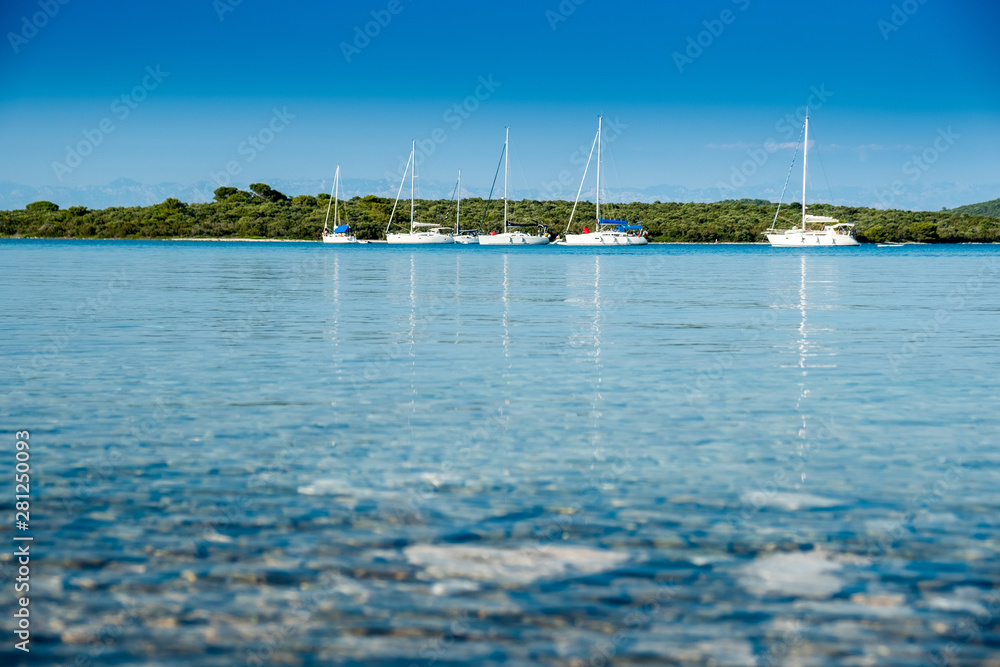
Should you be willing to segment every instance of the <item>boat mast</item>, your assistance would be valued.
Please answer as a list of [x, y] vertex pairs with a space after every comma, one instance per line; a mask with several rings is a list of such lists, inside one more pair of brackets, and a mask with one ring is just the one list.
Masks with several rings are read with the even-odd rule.
[[397, 210], [398, 202], [405, 184], [405, 179], [407, 172], [410, 168], [411, 164], [410, 164], [414, 157], [412, 151], [404, 170], [404, 174], [402, 175], [400, 185], [397, 192], [397, 196], [395, 200], [385, 232], [387, 236], [387, 238], [393, 221], [395, 212]]
[[460, 233], [460, 213], [461, 191], [461, 169], [458, 173], [457, 196], [457, 201], [456, 224], [456, 235]]
[[505, 170], [504, 193], [504, 233], [507, 233], [508, 221], [508, 186], [509, 164], [509, 126], [506, 130], [504, 154], [505, 156]]
[[808, 133], [808, 108], [807, 108], [805, 117], [804, 136], [804, 142], [803, 146], [804, 150], [803, 163], [803, 184], [802, 207], [802, 217], [801, 228], [804, 232], [806, 228], [806, 189], [807, 167]]
[[600, 178], [601, 162], [601, 138], [602, 116], [599, 116], [599, 126], [597, 138], [597, 149], [598, 153], [597, 172], [596, 215], [598, 227], [600, 224], [600, 186], [601, 182]]
[[339, 164], [337, 167], [334, 183], [332, 187], [331, 194], [331, 198], [328, 204], [328, 208], [324, 222], [324, 234], [326, 234], [328, 227], [328, 222], [331, 208], [333, 204], [334, 199], [333, 198], [336, 191], [339, 175]]
[[334, 187], [335, 191], [334, 218], [335, 228], [339, 226], [339, 164], [335, 174], [335, 185]]
[[413, 234], [414, 224], [414, 190], [415, 166], [415, 140], [413, 140], [411, 151], [411, 159], [413, 163], [411, 174], [411, 220], [410, 233]]

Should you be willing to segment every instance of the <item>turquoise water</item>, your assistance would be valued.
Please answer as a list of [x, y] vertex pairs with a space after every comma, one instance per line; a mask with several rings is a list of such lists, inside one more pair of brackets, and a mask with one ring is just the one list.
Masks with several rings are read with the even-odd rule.
[[[6, 377], [0, 420], [8, 442], [3, 470], [13, 469], [13, 430], [30, 429], [32, 441], [32, 651], [29, 662], [8, 637], [0, 649], [3, 664], [226, 665], [287, 664], [803, 665], [983, 663], [1000, 652], [1000, 417], [1000, 247], [986, 246], [781, 250], [758, 246], [652, 246], [638, 249], [326, 247], [317, 244], [0, 241], [4, 278], [0, 327]], [[14, 610], [11, 554], [0, 555], [4, 609]], [[13, 515], [13, 483], [0, 504]]]

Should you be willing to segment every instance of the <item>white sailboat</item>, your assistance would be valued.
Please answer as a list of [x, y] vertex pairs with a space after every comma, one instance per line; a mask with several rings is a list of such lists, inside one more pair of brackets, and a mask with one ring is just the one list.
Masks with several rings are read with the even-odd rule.
[[539, 234], [528, 234], [517, 227], [535, 227], [540, 230], [540, 226], [510, 223], [508, 221], [508, 215], [509, 135], [509, 129], [507, 127], [504, 148], [504, 224], [502, 233], [482, 234], [479, 238], [479, 245], [528, 246], [548, 245], [549, 237]]
[[[620, 220], [604, 219], [600, 217], [601, 171], [601, 145], [602, 117], [599, 116], [599, 122], [598, 131], [594, 141], [571, 215], [565, 231], [565, 245], [584, 246], [640, 246], [649, 244], [641, 225], [633, 224]], [[596, 216], [594, 231], [585, 226], [581, 234], [573, 234], [569, 233], [594, 151], [596, 145], [598, 156], [597, 169]]]
[[[778, 247], [854, 246], [860, 245], [855, 236], [855, 225], [851, 223], [840, 223], [838, 219], [832, 217], [808, 215], [806, 202], [808, 134], [809, 119], [807, 110], [804, 123], [802, 221], [799, 229], [794, 228], [782, 232], [774, 228], [780, 211], [780, 203], [770, 229], [764, 232], [771, 246]], [[822, 224], [822, 229], [811, 229], [807, 226]]]
[[[341, 244], [358, 242], [355, 234], [347, 224], [343, 225], [339, 225], [339, 182], [340, 166], [338, 165], [336, 169], [334, 183], [332, 189], [331, 198], [326, 215], [322, 237], [323, 243]], [[334, 214], [334, 229], [330, 231], [328, 225], [332, 206]]]
[[462, 230], [460, 224], [461, 185], [461, 170], [458, 171], [458, 179], [456, 189], [457, 198], [456, 221], [453, 237], [456, 244], [478, 244], [479, 230]]
[[[449, 227], [441, 227], [437, 224], [416, 222], [414, 215], [415, 142], [414, 140], [411, 150], [411, 154], [405, 170], [386, 230], [386, 236], [388, 244], [453, 244], [454, 240]], [[411, 179], [411, 205], [410, 228], [408, 233], [389, 233], [405, 180], [407, 171], [410, 171]]]

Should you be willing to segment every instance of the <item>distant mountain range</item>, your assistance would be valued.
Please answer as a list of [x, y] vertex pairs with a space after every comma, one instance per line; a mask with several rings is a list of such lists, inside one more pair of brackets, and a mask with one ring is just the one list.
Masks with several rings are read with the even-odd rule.
[[995, 200], [957, 207], [949, 210], [951, 213], [971, 215], [979, 215], [1000, 218], [1000, 199], [993, 199]]
[[[98, 209], [120, 206], [148, 206], [172, 197], [188, 203], [211, 201], [216, 185], [206, 180], [189, 184], [171, 183], [145, 184], [126, 178], [120, 178], [106, 185], [69, 187], [63, 186], [26, 186], [11, 182], [0, 182], [0, 210], [19, 209], [34, 201], [49, 200], [64, 208], [75, 205]], [[992, 215], [1000, 216], [998, 200], [963, 207], [967, 201], [986, 200], [1000, 191], [1000, 183], [972, 186], [954, 183], [921, 184], [904, 187], [901, 192], [893, 193], [886, 189], [853, 186], [842, 188], [830, 200], [818, 194], [818, 203], [832, 203], [837, 205], [931, 211], [949, 209], [958, 212], [973, 213], [973, 209], [993, 211]], [[728, 199], [761, 199], [777, 201], [781, 191], [771, 187], [735, 189], [724, 187], [695, 189], [668, 185], [659, 185], [645, 188], [618, 190], [609, 193], [613, 202], [713, 202]], [[373, 179], [343, 179], [341, 195], [347, 198], [372, 194], [387, 197], [395, 197], [399, 187], [398, 182]], [[330, 179], [261, 179], [273, 188], [290, 196], [328, 192], [332, 183]], [[449, 199], [454, 193], [454, 183], [423, 180], [417, 196], [424, 199]], [[571, 200], [576, 196], [574, 191], [518, 190], [512, 194], [514, 199], [551, 200]], [[487, 198], [489, 190], [463, 187], [463, 196]], [[593, 189], [583, 192], [583, 197], [593, 201]]]

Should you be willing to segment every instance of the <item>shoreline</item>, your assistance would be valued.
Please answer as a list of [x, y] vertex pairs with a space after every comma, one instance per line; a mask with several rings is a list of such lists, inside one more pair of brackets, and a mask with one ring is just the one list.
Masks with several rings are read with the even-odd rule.
[[[91, 238], [69, 237], [0, 236], [0, 241], [11, 240], [35, 240], [80, 241], [133, 242], [197, 242], [270, 243], [307, 243], [324, 245], [321, 240], [299, 239], [224, 238], [183, 237], [167, 238]], [[701, 242], [671, 241], [661, 242], [650, 241], [649, 245], [718, 246], [757, 246], [770, 247], [767, 242], [737, 242], [733, 241]], [[898, 244], [904, 246], [940, 246], [963, 245], [998, 245], [1000, 242], [987, 242], [963, 241], [954, 243], [902, 242]], [[378, 244], [387, 245], [387, 240], [363, 240], [357, 245]], [[880, 244], [872, 242], [860, 244], [875, 246]]]
[[[133, 239], [137, 240], [153, 241], [157, 240], [183, 242], [268, 242], [291, 243], [322, 243], [322, 241], [317, 241], [302, 239], [267, 239], [245, 238], [190, 238], [181, 237], [177, 238], [153, 239]], [[133, 240], [131, 239], [120, 239], [123, 240]]]
[[[117, 238], [45, 237], [19, 236], [0, 236], [0, 240], [47, 240], [70, 241], [111, 241], [115, 242], [128, 241], [196, 242], [249, 242], [272, 243], [309, 243], [322, 244], [322, 240], [300, 239], [272, 239], [250, 238], [209, 238], [205, 237], [145, 238]], [[650, 241], [648, 245], [768, 245], [767, 242], [733, 242], [729, 241], [709, 242], [685, 242], [681, 241], [661, 242]], [[373, 244], [387, 244], [387, 240], [381, 239], [360, 241], [358, 245]]]
[[[323, 245], [322, 241], [318, 240], [296, 239], [267, 239], [245, 238], [97, 238], [86, 238], [72, 237], [68, 238], [56, 237], [12, 237], [0, 237], [0, 240], [45, 240], [68, 241], [96, 241], [119, 242], [145, 242], [149, 241], [160, 242], [220, 242], [297, 243], [311, 243]], [[685, 242], [681, 241], [661, 242], [650, 241], [647, 245], [721, 245], [764, 246], [770, 245], [766, 242]], [[376, 244], [387, 245], [387, 240], [365, 240], [359, 242], [358, 245]]]

